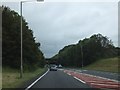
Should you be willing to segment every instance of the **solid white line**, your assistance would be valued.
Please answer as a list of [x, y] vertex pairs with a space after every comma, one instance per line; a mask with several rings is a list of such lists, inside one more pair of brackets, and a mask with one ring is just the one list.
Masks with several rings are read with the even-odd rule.
[[83, 83], [85, 84], [87, 83], [82, 80], [76, 77], [74, 77], [74, 78]]
[[49, 68], [46, 72], [47, 73], [45, 73], [36, 80], [30, 85], [24, 90], [27, 90], [29, 89], [36, 83], [49, 72]]

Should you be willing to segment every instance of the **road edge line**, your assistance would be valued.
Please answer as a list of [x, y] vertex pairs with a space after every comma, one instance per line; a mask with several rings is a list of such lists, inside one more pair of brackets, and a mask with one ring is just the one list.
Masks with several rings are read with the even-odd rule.
[[45, 73], [36, 80], [25, 89], [26, 90], [30, 89], [30, 88], [36, 83], [49, 72], [49, 68]]
[[83, 83], [85, 84], [87, 83], [82, 80], [76, 77], [74, 77], [74, 78]]

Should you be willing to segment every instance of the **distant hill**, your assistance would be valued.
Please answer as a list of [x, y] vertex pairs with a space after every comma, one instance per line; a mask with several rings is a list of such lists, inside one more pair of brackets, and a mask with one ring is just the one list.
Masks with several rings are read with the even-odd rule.
[[80, 67], [82, 66], [82, 62], [83, 60], [83, 65], [85, 66], [90, 64], [94, 62], [99, 59], [106, 58], [114, 57], [118, 56], [118, 50], [120, 50], [120, 48], [114, 46], [111, 40], [108, 39], [108, 37], [104, 36], [101, 34], [94, 34], [96, 35], [92, 35], [90, 38], [86, 38], [84, 39], [79, 41], [77, 44], [65, 46], [64, 48], [60, 50], [58, 54], [57, 54], [53, 57], [52, 58], [53, 61], [57, 61], [57, 63], [59, 63], [63, 65], [63, 66], [67, 66]]

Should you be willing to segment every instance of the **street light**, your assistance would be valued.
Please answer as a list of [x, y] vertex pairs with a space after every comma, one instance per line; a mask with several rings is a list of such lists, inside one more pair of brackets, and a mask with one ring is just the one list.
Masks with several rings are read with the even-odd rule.
[[[23, 22], [22, 17], [22, 4], [26, 2], [34, 2], [32, 1], [21, 1], [20, 4], [20, 10], [21, 22], [21, 57], [20, 70], [20, 78], [24, 77], [23, 76], [23, 58], [22, 51], [23, 53], [22, 48], [23, 46], [22, 41], [23, 37], [22, 32], [23, 31], [22, 28], [23, 30], [22, 25], [22, 20]], [[37, 2], [41, 2], [45, 0], [36, 0]]]

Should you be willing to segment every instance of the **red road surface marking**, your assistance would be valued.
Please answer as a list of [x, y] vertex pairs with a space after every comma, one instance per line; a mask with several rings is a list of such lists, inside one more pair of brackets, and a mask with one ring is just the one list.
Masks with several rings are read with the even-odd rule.
[[120, 83], [118, 82], [117, 82], [110, 80], [106, 79], [93, 76], [86, 74], [76, 72], [68, 70], [64, 70], [65, 73], [70, 74], [74, 77], [75, 77], [85, 82], [87, 83], [85, 84], [87, 84], [94, 88], [104, 88], [109, 89], [120, 90]]

